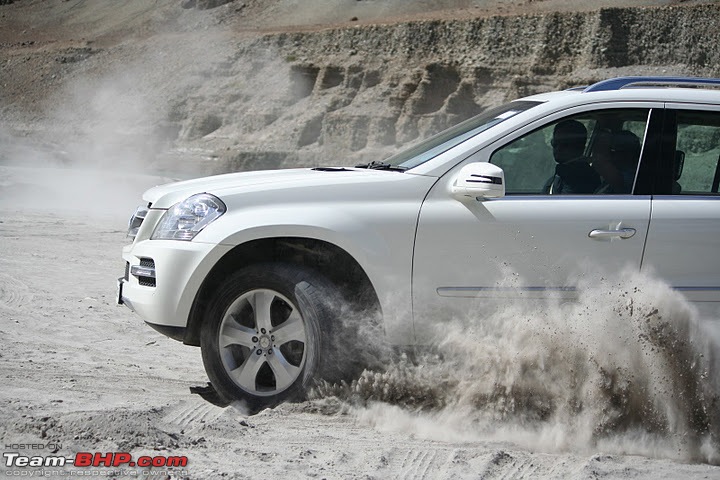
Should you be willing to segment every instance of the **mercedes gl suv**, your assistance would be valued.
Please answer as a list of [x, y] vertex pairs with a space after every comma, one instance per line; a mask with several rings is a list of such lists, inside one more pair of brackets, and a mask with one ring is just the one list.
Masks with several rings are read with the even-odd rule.
[[[549, 296], [574, 298], [573, 279], [589, 268], [651, 270], [708, 315], [718, 318], [720, 307], [720, 113], [720, 79], [623, 76], [586, 87], [531, 96], [486, 111], [389, 158], [354, 167], [328, 167], [234, 173], [163, 185], [148, 190], [130, 222], [131, 243], [124, 248], [125, 274], [118, 282], [118, 299], [159, 332], [200, 349], [207, 374], [221, 399], [240, 399], [255, 409], [302, 397], [317, 378], [340, 378], [359, 363], [357, 343], [363, 341], [362, 329], [345, 320], [359, 317], [378, 327], [388, 345], [409, 346], [428, 344], [438, 323], [478, 308], [484, 299], [500, 295], [520, 300]], [[524, 281], [510, 289], [504, 278], [510, 270]]]

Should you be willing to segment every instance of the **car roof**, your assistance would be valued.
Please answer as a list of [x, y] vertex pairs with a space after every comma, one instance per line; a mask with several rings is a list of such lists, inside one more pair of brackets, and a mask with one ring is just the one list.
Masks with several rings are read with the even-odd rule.
[[596, 101], [639, 101], [662, 102], [697, 103], [720, 105], [720, 79], [691, 77], [621, 77], [608, 79], [585, 87], [577, 87], [563, 91], [540, 94], [524, 98], [522, 100], [538, 101], [545, 102], [550, 101], [563, 103], [563, 99], [571, 103], [592, 103]]
[[518, 99], [525, 101], [538, 101], [542, 102], [566, 100], [570, 103], [588, 103], [612, 101], [635, 101], [703, 103], [715, 105], [720, 105], [720, 90], [696, 88], [640, 87], [635, 87], [614, 91], [586, 92], [575, 90], [570, 90], [544, 93]]

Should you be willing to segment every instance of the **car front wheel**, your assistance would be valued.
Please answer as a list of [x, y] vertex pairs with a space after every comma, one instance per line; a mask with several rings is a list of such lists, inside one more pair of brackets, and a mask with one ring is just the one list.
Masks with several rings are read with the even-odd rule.
[[247, 267], [228, 277], [215, 294], [209, 303], [201, 335], [201, 347], [204, 366], [213, 385], [219, 394], [229, 400], [243, 400], [251, 411], [276, 405], [284, 401], [302, 399], [328, 363], [331, 332], [337, 317], [338, 301], [335, 290], [329, 282], [312, 270], [285, 264], [261, 264]]

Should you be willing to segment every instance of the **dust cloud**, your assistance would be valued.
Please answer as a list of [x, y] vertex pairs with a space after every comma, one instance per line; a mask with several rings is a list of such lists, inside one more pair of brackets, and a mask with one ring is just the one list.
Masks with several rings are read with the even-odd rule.
[[184, 43], [178, 43], [172, 35], [162, 35], [143, 44], [118, 46], [114, 56], [105, 58], [104, 52], [90, 57], [65, 74], [63, 83], [42, 100], [42, 112], [34, 116], [20, 113], [0, 127], [0, 207], [35, 209], [97, 215], [108, 215], [126, 219], [140, 202], [142, 191], [159, 184], [200, 175], [199, 168], [186, 161], [171, 159], [160, 166], [158, 158], [173, 149], [180, 130], [181, 119], [172, 120], [179, 101], [201, 88], [208, 68], [226, 58], [227, 51], [216, 47], [224, 41], [221, 35], [207, 31]]
[[[279, 165], [252, 160], [253, 151], [245, 152], [243, 145], [254, 142], [277, 143], [277, 138], [265, 138], [255, 123], [273, 122], [277, 115], [267, 111], [266, 98], [276, 92], [286, 96], [287, 103], [294, 106], [307, 92], [296, 92], [299, 84], [310, 91], [314, 84], [296, 72], [274, 52], [238, 53], [223, 33], [209, 31], [193, 36], [194, 41], [178, 44], [172, 37], [158, 39], [143, 52], [104, 68], [88, 67], [50, 96], [43, 114], [29, 123], [17, 122], [0, 127], [0, 208], [20, 205], [25, 208], [128, 217], [138, 205], [145, 190], [159, 184], [235, 170], [275, 168]], [[210, 85], [206, 77], [211, 74], [221, 79]], [[232, 104], [221, 113], [215, 106]], [[244, 80], [238, 84], [235, 74]]]
[[162, 113], [154, 107], [135, 89], [131, 88], [134, 72], [126, 71], [121, 75], [113, 75], [92, 81], [88, 79], [70, 85], [58, 93], [58, 104], [47, 113], [43, 125], [35, 125], [30, 132], [4, 132], [0, 137], [0, 146], [5, 153], [0, 164], [0, 206], [92, 215], [104, 214], [119, 217], [128, 217], [138, 203], [143, 190], [170, 179], [145, 174], [146, 168], [152, 161], [163, 141], [151, 127]]
[[540, 307], [505, 302], [485, 303], [482, 310], [492, 312], [486, 318], [455, 322], [428, 351], [413, 359], [403, 356], [385, 360], [386, 368], [366, 370], [351, 384], [321, 384], [313, 394], [318, 399], [340, 398], [361, 422], [382, 430], [399, 431], [425, 438], [449, 441], [474, 440], [508, 441], [533, 450], [548, 452], [568, 451], [583, 453], [599, 451], [720, 464], [720, 388], [718, 347], [720, 343], [708, 320], [702, 320], [680, 294], [651, 276], [627, 272], [614, 279], [587, 279], [578, 285], [578, 302], [547, 301]]

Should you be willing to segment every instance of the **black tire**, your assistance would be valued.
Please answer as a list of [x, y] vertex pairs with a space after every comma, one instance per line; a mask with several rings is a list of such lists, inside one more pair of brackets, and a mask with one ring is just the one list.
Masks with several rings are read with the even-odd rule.
[[302, 400], [316, 380], [332, 369], [330, 364], [332, 331], [341, 312], [342, 302], [336, 289], [323, 277], [311, 270], [293, 265], [279, 264], [259, 264], [243, 268], [227, 278], [209, 302], [201, 332], [201, 347], [203, 362], [210, 381], [220, 395], [229, 401], [241, 400], [252, 413], [288, 401]]

